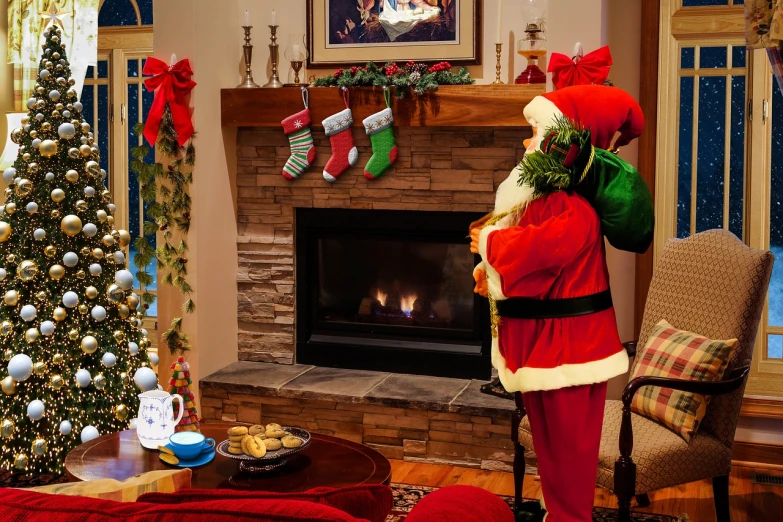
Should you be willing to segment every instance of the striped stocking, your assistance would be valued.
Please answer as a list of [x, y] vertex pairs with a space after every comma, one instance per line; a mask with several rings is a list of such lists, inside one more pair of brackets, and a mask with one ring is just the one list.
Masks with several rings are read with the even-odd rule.
[[284, 132], [288, 137], [291, 150], [291, 155], [282, 169], [282, 174], [285, 179], [292, 180], [297, 178], [314, 162], [316, 155], [316, 150], [314, 146], [310, 128], [311, 124], [311, 118], [309, 108], [306, 108], [301, 111], [281, 121]]

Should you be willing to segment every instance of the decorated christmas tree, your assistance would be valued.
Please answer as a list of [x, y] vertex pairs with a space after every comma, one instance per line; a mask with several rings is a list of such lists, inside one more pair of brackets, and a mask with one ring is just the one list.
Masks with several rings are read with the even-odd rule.
[[65, 456], [74, 446], [103, 434], [127, 429], [138, 408], [138, 391], [153, 388], [158, 380], [150, 368], [147, 352], [150, 343], [138, 312], [139, 298], [133, 291], [133, 276], [126, 268], [124, 250], [132, 238], [127, 231], [115, 229], [115, 207], [105, 186], [106, 172], [100, 168], [99, 150], [78, 100], [59, 28], [46, 28], [37, 84], [21, 129], [13, 129], [10, 137], [21, 147], [15, 165], [2, 173], [7, 184], [5, 204], [0, 209], [0, 337], [2, 393], [0, 397], [0, 468], [38, 473], [62, 473]]
[[183, 431], [200, 431], [200, 424], [198, 420], [197, 410], [195, 406], [195, 397], [190, 388], [192, 384], [190, 373], [189, 363], [185, 361], [184, 357], [179, 356], [176, 361], [171, 364], [171, 374], [169, 382], [169, 394], [178, 394], [184, 398], [186, 410], [176, 428], [176, 432]]

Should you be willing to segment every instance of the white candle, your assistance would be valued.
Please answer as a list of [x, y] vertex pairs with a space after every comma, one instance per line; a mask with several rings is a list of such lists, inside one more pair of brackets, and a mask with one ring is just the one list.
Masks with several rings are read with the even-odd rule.
[[271, 25], [276, 25], [276, 11], [273, 9], [271, 13]]
[[250, 21], [249, 12], [250, 11], [246, 10], [244, 12], [244, 25], [246, 26], [250, 26]]
[[172, 52], [170, 64], [173, 65], [177, 63], [177, 58], [176, 54], [173, 54]]
[[497, 38], [496, 43], [502, 43], [502, 6], [503, 0], [498, 0], [498, 8], [497, 31]]
[[300, 54], [300, 45], [298, 44], [293, 44], [292, 48], [293, 50], [293, 55], [294, 59], [298, 59]]

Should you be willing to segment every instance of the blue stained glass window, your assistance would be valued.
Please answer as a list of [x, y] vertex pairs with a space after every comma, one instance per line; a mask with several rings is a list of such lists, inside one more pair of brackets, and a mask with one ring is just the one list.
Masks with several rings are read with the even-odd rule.
[[127, 73], [128, 77], [139, 77], [139, 72], [138, 59], [131, 59], [127, 61]]
[[693, 69], [695, 66], [695, 49], [692, 47], [683, 47], [681, 50], [681, 60], [680, 69]]
[[697, 6], [707, 6], [728, 5], [730, 0], [683, 0], [682, 4], [684, 7]]
[[723, 46], [718, 47], [700, 47], [700, 62], [699, 67], [703, 69], [712, 68], [725, 68], [727, 65], [727, 47]]
[[88, 66], [85, 77], [87, 79], [93, 79], [95, 71], [93, 66], [91, 65], [89, 66]]
[[101, 157], [100, 162], [100, 167], [108, 172], [109, 150], [109, 132], [110, 116], [109, 111], [110, 107], [109, 98], [109, 89], [107, 85], [98, 85], [98, 105], [99, 117], [97, 139]]
[[106, 60], [99, 60], [98, 63], [98, 78], [99, 78], [103, 79], [108, 78], [108, 61]]
[[678, 143], [678, 174], [677, 219], [677, 237], [682, 238], [690, 235], [691, 179], [692, 160], [694, 81], [694, 77], [681, 77], [680, 82], [680, 117]]
[[737, 68], [742, 68], [746, 67], [746, 55], [747, 55], [745, 47], [741, 46], [732, 46], [732, 67]]
[[743, 210], [744, 188], [744, 176], [745, 124], [746, 120], [745, 115], [746, 102], [745, 98], [746, 86], [746, 80], [744, 76], [732, 76], [731, 109], [730, 152], [729, 222], [729, 230], [739, 237], [743, 238]]
[[80, 100], [83, 106], [82, 115], [84, 117], [85, 121], [93, 125], [95, 121], [94, 106], [94, 85], [84, 85]]
[[141, 15], [141, 21], [142, 25], [153, 25], [153, 0], [137, 0], [137, 4]]
[[783, 335], [767, 335], [767, 357], [771, 359], [779, 359], [783, 358]]
[[[777, 259], [783, 259], [783, 93], [776, 87], [774, 75], [771, 80], [773, 93], [770, 119], [772, 126], [771, 151], [771, 190], [770, 213], [770, 249]], [[783, 263], [775, 263], [769, 289], [769, 307], [768, 324], [775, 326], [783, 326]]]
[[699, 82], [699, 99], [697, 163], [696, 232], [717, 228], [722, 228], [723, 222], [724, 175], [725, 155], [726, 77], [700, 77]]
[[733, 0], [733, 4], [736, 5], [744, 5], [745, 1], [743, 0]]
[[106, 0], [101, 7], [98, 22], [99, 27], [122, 26], [133, 26], [140, 25], [133, 5], [130, 0]]

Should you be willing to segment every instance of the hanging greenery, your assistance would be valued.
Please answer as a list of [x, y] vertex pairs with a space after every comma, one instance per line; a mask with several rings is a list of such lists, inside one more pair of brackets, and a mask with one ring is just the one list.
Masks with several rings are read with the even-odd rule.
[[[178, 288], [185, 298], [182, 308], [183, 315], [195, 312], [195, 304], [192, 298], [193, 289], [187, 279], [188, 245], [187, 240], [191, 219], [191, 198], [188, 190], [192, 180], [192, 170], [195, 163], [195, 149], [191, 138], [184, 147], [179, 145], [170, 109], [166, 105], [156, 144], [157, 155], [166, 161], [166, 165], [160, 162], [148, 163], [144, 161], [151, 149], [146, 143], [131, 149], [131, 169], [137, 176], [142, 201], [149, 205], [146, 210], [142, 236], [138, 237], [134, 242], [137, 252], [133, 260], [138, 270], [137, 278], [144, 289], [142, 296], [145, 311], [157, 298], [146, 289], [153, 283], [153, 277], [147, 271], [153, 259], [157, 259], [157, 268], [161, 278], [161, 283]], [[173, 319], [169, 328], [160, 337], [173, 355], [191, 349], [189, 337], [182, 330], [182, 316]], [[145, 237], [162, 232], [163, 242], [153, 249]], [[139, 123], [135, 128], [136, 135], [142, 135], [145, 123]]]
[[466, 85], [475, 83], [475, 79], [471, 77], [467, 69], [463, 67], [456, 72], [452, 72], [449, 62], [442, 62], [432, 65], [410, 61], [400, 68], [394, 61], [379, 67], [371, 61], [365, 66], [355, 66], [348, 69], [339, 69], [331, 75], [318, 78], [313, 82], [312, 87], [346, 87], [369, 86], [383, 86], [396, 87], [395, 92], [398, 98], [403, 98], [409, 87], [418, 95], [437, 90], [440, 85]]

